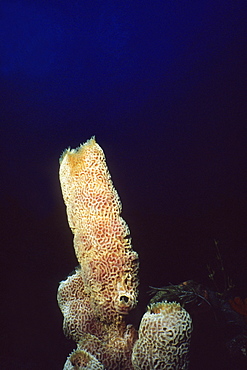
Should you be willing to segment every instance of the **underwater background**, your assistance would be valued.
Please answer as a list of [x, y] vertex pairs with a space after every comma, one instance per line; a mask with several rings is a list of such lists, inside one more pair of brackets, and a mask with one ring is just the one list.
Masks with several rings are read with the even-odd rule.
[[[215, 244], [217, 240], [227, 279], [232, 281], [234, 296], [247, 298], [247, 170], [247, 67], [246, 1], [227, 0], [173, 1], [109, 1], [2, 0], [0, 4], [0, 55], [1, 225], [1, 337], [0, 368], [5, 369], [47, 369], [60, 370], [74, 344], [65, 338], [62, 331], [62, 316], [56, 302], [57, 286], [77, 265], [58, 178], [59, 157], [66, 147], [74, 148], [94, 135], [104, 151], [112, 178], [123, 204], [123, 217], [130, 227], [134, 249], [140, 256], [140, 288], [139, 305], [129, 318], [137, 325], [150, 298], [147, 292], [150, 286], [159, 287], [192, 279], [213, 290], [215, 286], [208, 276], [212, 270], [220, 292], [224, 290], [224, 278], [217, 263]], [[212, 314], [203, 313], [200, 327], [204, 334], [193, 344], [190, 369], [240, 369], [227, 357], [222, 341], [222, 335]]]

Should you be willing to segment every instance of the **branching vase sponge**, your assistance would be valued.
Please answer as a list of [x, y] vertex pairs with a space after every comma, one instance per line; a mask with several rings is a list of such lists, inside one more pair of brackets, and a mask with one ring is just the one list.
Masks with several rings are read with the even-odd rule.
[[130, 325], [125, 325], [124, 316], [137, 305], [138, 289], [138, 254], [132, 250], [129, 228], [120, 215], [122, 207], [119, 197], [112, 183], [103, 151], [93, 138], [75, 150], [66, 150], [61, 158], [60, 167], [60, 180], [64, 199], [67, 209], [68, 222], [74, 235], [74, 248], [80, 267], [76, 272], [65, 281], [61, 282], [58, 292], [58, 302], [64, 317], [64, 330], [66, 335], [73, 338], [77, 342], [85, 343], [83, 348], [88, 350], [93, 355], [97, 353], [97, 358], [109, 369], [114, 369], [121, 364], [122, 368], [131, 368], [131, 353], [136, 334], [135, 329]]
[[100, 369], [117, 370], [187, 369], [188, 361], [188, 353], [191, 330], [191, 319], [189, 315], [179, 304], [163, 302], [151, 305], [141, 321], [139, 332], [139, 339], [136, 329], [131, 325], [127, 325], [125, 321], [126, 315], [137, 305], [138, 287], [138, 272], [139, 266], [138, 255], [132, 248], [129, 228], [121, 216], [122, 206], [118, 195], [112, 183], [103, 151], [93, 137], [77, 149], [67, 150], [62, 155], [60, 162], [60, 179], [63, 196], [67, 211], [69, 225], [74, 235], [74, 247], [79, 266], [72, 275], [60, 283], [58, 291], [58, 303], [64, 317], [63, 327], [65, 335], [73, 339], [77, 344], [77, 348], [68, 358], [64, 366], [64, 370]]

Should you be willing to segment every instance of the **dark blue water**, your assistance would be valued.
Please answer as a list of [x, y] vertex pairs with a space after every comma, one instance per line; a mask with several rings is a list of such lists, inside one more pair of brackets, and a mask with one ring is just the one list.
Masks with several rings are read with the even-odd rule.
[[[145, 293], [149, 285], [158, 286], [194, 279], [206, 284], [208, 280], [207, 264], [215, 259], [214, 239], [218, 240], [228, 275], [235, 281], [236, 293], [246, 297], [246, 224], [247, 220], [246, 129], [246, 5], [244, 1], [157, 1], [146, 3], [142, 1], [16, 1], [8, 0], [0, 3], [0, 62], [1, 166], [2, 274], [3, 288], [1, 310], [4, 319], [2, 364], [4, 369], [60, 369], [72, 345], [62, 335], [62, 318], [56, 303], [56, 286], [76, 265], [72, 244], [72, 236], [68, 227], [58, 179], [58, 158], [66, 147], [75, 147], [94, 135], [104, 150], [112, 177], [123, 203], [123, 216], [131, 227], [134, 249], [138, 251], [141, 262], [141, 276], [140, 314], [149, 300]], [[209, 345], [209, 351], [199, 352], [207, 369], [229, 369], [221, 350]], [[210, 331], [206, 343], [210, 342]]]

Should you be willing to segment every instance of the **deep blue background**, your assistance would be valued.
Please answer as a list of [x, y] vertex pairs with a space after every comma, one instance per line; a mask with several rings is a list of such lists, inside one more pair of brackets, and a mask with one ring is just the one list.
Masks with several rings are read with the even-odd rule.
[[[146, 293], [149, 285], [160, 286], [192, 279], [208, 284], [207, 264], [215, 265], [214, 239], [218, 240], [227, 273], [236, 284], [236, 293], [246, 297], [247, 191], [247, 157], [246, 100], [247, 72], [246, 2], [233, 0], [161, 1], [23, 1], [2, 0], [0, 4], [0, 18], [1, 166], [1, 221], [2, 225], [1, 270], [3, 286], [0, 305], [3, 321], [0, 367], [4, 369], [60, 369], [73, 345], [64, 338], [62, 331], [62, 318], [56, 303], [57, 284], [77, 265], [72, 246], [72, 236], [68, 227], [58, 179], [58, 158], [66, 147], [76, 147], [93, 135], [104, 150], [112, 177], [123, 203], [123, 216], [131, 228], [134, 249], [138, 251], [141, 263], [141, 289], [139, 310], [136, 314], [138, 319], [148, 300]], [[201, 349], [200, 367], [196, 362], [195, 368], [228, 369], [228, 365]]]

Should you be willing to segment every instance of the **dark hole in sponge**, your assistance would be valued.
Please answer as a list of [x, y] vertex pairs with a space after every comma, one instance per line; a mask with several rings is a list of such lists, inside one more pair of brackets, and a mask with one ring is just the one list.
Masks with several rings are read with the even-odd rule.
[[129, 299], [128, 298], [127, 296], [120, 296], [120, 301], [121, 301], [125, 303], [127, 303]]

